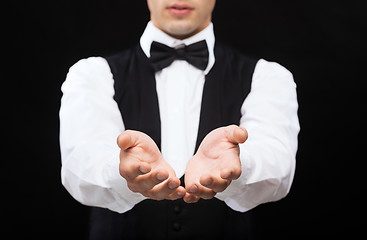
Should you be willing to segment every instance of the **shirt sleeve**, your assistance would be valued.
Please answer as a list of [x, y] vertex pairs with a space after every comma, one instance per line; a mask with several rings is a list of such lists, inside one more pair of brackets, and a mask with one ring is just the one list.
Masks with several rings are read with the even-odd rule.
[[108, 64], [104, 58], [98, 57], [94, 57], [81, 60], [71, 67], [61, 89], [63, 93], [60, 111], [60, 143], [62, 162], [61, 176], [63, 185], [76, 200], [86, 205], [102, 207], [121, 213], [129, 210], [137, 203], [146, 198], [140, 194], [134, 193], [128, 189], [126, 181], [119, 174], [119, 149], [116, 142], [117, 136], [125, 129], [117, 103], [113, 100], [114, 92], [114, 80]]
[[251, 90], [244, 102], [241, 109], [242, 116], [240, 125], [247, 129], [249, 137], [245, 143], [240, 145], [240, 156], [242, 167], [242, 174], [240, 178], [232, 182], [228, 188], [223, 192], [216, 195], [217, 198], [223, 200], [228, 206], [237, 211], [244, 212], [249, 210], [260, 204], [267, 202], [276, 201], [286, 196], [290, 189], [293, 179], [295, 171], [295, 158], [297, 150], [298, 141], [297, 137], [300, 129], [297, 113], [298, 107], [296, 89], [296, 85], [290, 72], [279, 64], [261, 59], [256, 65], [252, 81]]

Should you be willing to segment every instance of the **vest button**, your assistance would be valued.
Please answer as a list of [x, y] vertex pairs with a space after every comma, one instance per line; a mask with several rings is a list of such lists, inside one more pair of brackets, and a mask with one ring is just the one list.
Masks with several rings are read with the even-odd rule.
[[173, 210], [175, 214], [177, 214], [181, 213], [181, 207], [178, 205], [174, 205]]
[[180, 231], [181, 227], [181, 224], [178, 222], [173, 222], [172, 227], [173, 230], [176, 231]]

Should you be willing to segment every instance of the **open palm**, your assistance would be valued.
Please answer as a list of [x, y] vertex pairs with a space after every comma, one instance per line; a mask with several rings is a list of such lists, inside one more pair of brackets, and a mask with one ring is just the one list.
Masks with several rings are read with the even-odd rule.
[[153, 140], [147, 135], [138, 131], [127, 130], [118, 137], [118, 144], [121, 149], [120, 154], [120, 166], [119, 164], [120, 175], [126, 179], [129, 189], [134, 192], [138, 192], [145, 196], [155, 200], [168, 199], [174, 200], [185, 195], [185, 190], [180, 186], [180, 181], [177, 177], [173, 169], [163, 158], [158, 148]]
[[238, 144], [246, 141], [247, 137], [247, 131], [240, 127], [231, 124], [230, 126], [218, 128], [209, 133], [202, 142], [197, 152], [189, 161], [186, 168], [185, 177], [185, 182], [187, 193], [183, 199], [187, 202], [197, 202], [200, 198], [209, 199], [214, 197], [217, 192], [221, 192], [225, 190], [231, 182], [231, 180], [237, 179], [241, 174], [241, 163], [239, 157], [239, 153], [240, 153]]

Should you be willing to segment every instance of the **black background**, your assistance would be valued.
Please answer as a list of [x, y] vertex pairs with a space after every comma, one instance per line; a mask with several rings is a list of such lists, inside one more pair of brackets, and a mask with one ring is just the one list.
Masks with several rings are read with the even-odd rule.
[[[257, 232], [262, 239], [285, 239], [348, 237], [365, 235], [362, 230], [365, 225], [365, 187], [364, 168], [366, 160], [364, 153], [365, 141], [366, 108], [364, 99], [366, 62], [364, 58], [366, 53], [367, 8], [366, 1], [316, 0], [301, 1], [283, 0], [274, 1], [256, 0], [218, 0], [213, 15], [216, 39], [229, 45], [250, 56], [259, 57], [282, 64], [292, 72], [298, 87], [299, 115], [301, 126], [296, 174], [290, 194], [281, 201], [262, 205], [253, 210], [258, 222]], [[27, 235], [40, 238], [55, 239], [62, 238], [83, 239], [87, 238], [88, 218], [88, 208], [75, 201], [61, 185], [60, 174], [61, 165], [58, 138], [59, 125], [58, 114], [62, 93], [60, 89], [69, 67], [79, 59], [91, 56], [105, 56], [135, 45], [139, 39], [150, 17], [145, 1], [102, 0], [98, 1], [78, 0], [14, 2], [11, 22], [16, 24], [11, 33], [15, 38], [15, 59], [10, 58], [11, 70], [10, 80], [15, 86], [11, 110], [12, 114], [12, 138], [10, 150], [15, 159], [3, 158], [14, 164], [3, 171], [6, 186], [10, 191], [6, 198], [10, 203], [3, 204], [11, 226], [4, 228], [3, 232], [22, 236]]]

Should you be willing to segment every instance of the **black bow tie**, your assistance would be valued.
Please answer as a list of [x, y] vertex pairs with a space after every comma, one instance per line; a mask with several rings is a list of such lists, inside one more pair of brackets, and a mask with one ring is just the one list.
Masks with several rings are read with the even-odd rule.
[[190, 45], [175, 49], [154, 41], [152, 43], [150, 51], [150, 61], [153, 67], [156, 72], [168, 66], [175, 60], [185, 60], [192, 65], [201, 70], [205, 70], [208, 64], [208, 58], [209, 54], [207, 44], [205, 40], [203, 40], [196, 43]]

